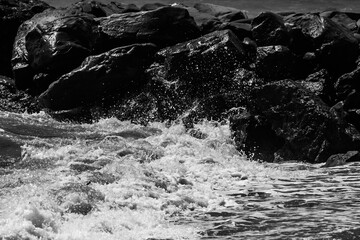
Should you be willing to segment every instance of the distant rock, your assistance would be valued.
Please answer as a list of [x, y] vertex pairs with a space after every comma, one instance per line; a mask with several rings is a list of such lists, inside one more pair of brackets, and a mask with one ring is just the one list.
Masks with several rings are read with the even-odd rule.
[[97, 24], [90, 15], [73, 15], [66, 10], [48, 10], [36, 15], [31, 19], [25, 22], [20, 27], [14, 45], [12, 61], [13, 69], [17, 88], [23, 90], [30, 89], [32, 93], [37, 95], [47, 89], [47, 87], [61, 75], [70, 71], [79, 66], [86, 57], [96, 52], [101, 46], [101, 36]]
[[94, 105], [106, 107], [127, 95], [138, 91], [141, 86], [145, 84], [145, 80], [144, 71], [152, 61], [154, 53], [156, 52], [156, 47], [151, 44], [136, 44], [128, 46], [116, 48], [101, 54], [88, 57], [78, 68], [64, 75], [50, 85], [48, 89], [43, 93], [39, 97], [41, 103], [47, 108], [53, 111], [66, 110], [86, 106], [90, 106]]
[[360, 145], [360, 133], [344, 121], [331, 111], [329, 107], [318, 97], [305, 88], [299, 83], [289, 80], [280, 81], [269, 83], [254, 89], [250, 95], [247, 111], [232, 118], [231, 125], [238, 147], [254, 153], [256, 158], [268, 161], [275, 161], [292, 160], [305, 161], [313, 163], [325, 162], [331, 155], [348, 151], [359, 149]]
[[[357, 32], [358, 28], [357, 24], [357, 20], [360, 19], [360, 15], [356, 16], [355, 14], [348, 14], [344, 12], [334, 11], [325, 11], [320, 14], [320, 16], [329, 18], [340, 25], [349, 30], [353, 32]], [[355, 19], [354, 19], [349, 16], [355, 17]]]
[[213, 18], [203, 22], [200, 26], [201, 30], [203, 34], [207, 34], [216, 31], [227, 30], [231, 30], [241, 41], [245, 38], [252, 38], [251, 25], [249, 24], [235, 21], [231, 22], [224, 22], [216, 18]]
[[187, 10], [183, 8], [167, 6], [169, 7], [162, 7], [152, 11], [144, 11], [136, 13], [114, 14], [108, 17], [98, 19], [100, 28], [107, 39], [106, 45], [112, 48], [122, 46], [138, 43], [151, 43], [155, 44], [159, 47], [164, 47], [173, 45], [177, 43], [186, 41], [200, 36], [200, 31], [193, 18], [189, 14]]
[[281, 16], [271, 12], [265, 12], [254, 18], [251, 24], [252, 26], [252, 35], [258, 46], [262, 46], [279, 45], [288, 46], [290, 42], [290, 36], [286, 27], [283, 19]]
[[141, 10], [134, 4], [127, 4], [113, 1], [107, 4], [99, 1], [90, 0], [86, 0], [84, 1], [80, 1], [66, 8], [68, 11], [75, 15], [78, 14], [82, 14], [84, 13], [93, 15], [95, 17], [104, 17], [109, 16], [113, 14], [118, 14], [132, 12], [138, 12]]
[[11, 64], [12, 48], [17, 32], [19, 26], [25, 21], [33, 17], [34, 15], [43, 11], [46, 9], [51, 8], [48, 4], [38, 0], [25, 0], [21, 1], [7, 0], [2, 0], [0, 3], [0, 67], [0, 75], [4, 75], [12, 78], [12, 69]]
[[351, 32], [330, 19], [326, 17], [322, 17], [317, 14], [295, 14], [285, 17], [285, 24], [290, 29], [291, 39], [290, 49], [296, 53], [315, 52], [316, 56], [322, 67], [326, 68], [332, 75], [338, 76], [348, 71], [353, 70], [356, 66], [356, 61], [359, 54], [359, 49], [358, 42]]
[[142, 11], [150, 11], [155, 10], [162, 7], [168, 6], [170, 6], [162, 3], [147, 3], [143, 5], [140, 9]]

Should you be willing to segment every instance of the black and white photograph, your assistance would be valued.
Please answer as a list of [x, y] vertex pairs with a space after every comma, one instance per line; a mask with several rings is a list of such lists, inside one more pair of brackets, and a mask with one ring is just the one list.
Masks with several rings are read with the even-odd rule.
[[360, 0], [63, 0], [0, 0], [0, 240], [360, 240]]

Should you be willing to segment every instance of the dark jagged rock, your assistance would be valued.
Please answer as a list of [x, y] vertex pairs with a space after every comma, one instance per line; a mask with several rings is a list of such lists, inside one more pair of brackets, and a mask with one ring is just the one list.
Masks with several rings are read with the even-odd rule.
[[260, 15], [253, 19], [252, 24], [252, 32], [254, 39], [259, 46], [281, 45], [285, 46], [289, 46], [290, 37], [286, 27], [285, 26], [283, 18], [281, 16], [271, 12], [265, 12], [260, 14]]
[[40, 112], [40, 107], [37, 102], [35, 98], [29, 95], [24, 92], [17, 90], [15, 86], [14, 80], [4, 76], [0, 76], [0, 110], [3, 111], [21, 113], [27, 112], [29, 113]]
[[42, 104], [47, 108], [54, 111], [71, 109], [79, 107], [96, 105], [103, 106], [108, 106], [116, 100], [120, 99], [127, 95], [137, 91], [143, 85], [145, 80], [144, 71], [152, 61], [152, 58], [156, 51], [156, 47], [151, 44], [138, 44], [116, 48], [102, 54], [88, 57], [78, 68], [62, 76], [47, 89], [39, 98]]
[[292, 40], [289, 48], [296, 53], [315, 52], [319, 62], [325, 68], [334, 75], [340, 75], [355, 68], [355, 63], [357, 59], [359, 51], [358, 42], [357, 40], [350, 31], [344, 28], [327, 17], [322, 17], [317, 14], [296, 14], [286, 17], [285, 20], [286, 24], [289, 29], [292, 36]]
[[268, 81], [279, 80], [287, 78], [295, 78], [298, 67], [298, 60], [294, 54], [285, 46], [278, 45], [276, 46], [271, 46], [259, 47], [257, 48], [256, 63], [255, 62], [256, 73], [261, 77]]
[[360, 67], [358, 67], [358, 68], [351, 72], [345, 74], [340, 77], [336, 82], [334, 86], [338, 102], [339, 101], [344, 100], [348, 103], [346, 105], [350, 108], [356, 107], [360, 107], [360, 98], [359, 94], [356, 95], [355, 93], [360, 91]]
[[193, 19], [186, 9], [177, 7], [163, 7], [152, 11], [144, 11], [136, 13], [119, 14], [115, 14], [108, 17], [99, 19], [100, 26], [104, 35], [106, 35], [108, 39], [106, 45], [108, 46], [115, 47], [138, 43], [153, 43], [160, 47], [170, 46], [180, 42], [183, 42], [200, 36], [200, 31]]
[[329, 18], [340, 25], [349, 30], [353, 32], [357, 32], [358, 28], [357, 24], [356, 23], [360, 16], [359, 16], [354, 19], [350, 18], [348, 14], [344, 12], [334, 11], [330, 11], [326, 12], [322, 12], [320, 15], [321, 17], [325, 17]]
[[237, 11], [239, 12], [234, 12], [223, 15], [220, 15], [219, 18], [221, 21], [226, 22], [232, 22], [244, 19], [248, 19], [248, 17], [246, 13], [247, 12], [241, 11]]
[[321, 98], [324, 102], [331, 105], [331, 104], [334, 100], [334, 94], [332, 86], [333, 83], [331, 78], [326, 69], [322, 69], [318, 71], [309, 75], [304, 81], [302, 81], [303, 86], [312, 92], [317, 96]]
[[240, 22], [233, 21], [235, 22], [223, 22], [218, 19], [214, 18], [211, 19], [203, 22], [200, 26], [201, 30], [203, 34], [207, 34], [216, 31], [227, 30], [231, 30], [240, 40], [245, 38], [248, 37], [248, 38], [252, 37], [251, 26], [252, 25]]
[[35, 0], [30, 1], [30, 0], [15, 1], [11, 0], [2, 0], [0, 3], [0, 67], [0, 75], [12, 77], [11, 59], [12, 53], [12, 48], [17, 32], [19, 26], [25, 21], [31, 18], [36, 14], [41, 12], [51, 7], [49, 5], [41, 1]]
[[38, 94], [45, 90], [49, 84], [63, 74], [68, 72], [79, 66], [86, 57], [95, 52], [101, 45], [101, 36], [97, 24], [91, 16], [87, 15], [72, 15], [66, 10], [48, 10], [36, 15], [31, 19], [23, 23], [19, 29], [14, 46], [12, 62], [16, 85], [18, 89], [31, 89], [34, 94]]
[[194, 20], [199, 28], [201, 29], [201, 26], [206, 22], [215, 19], [217, 20], [217, 18], [212, 15], [211, 15], [207, 13], [199, 12], [196, 8], [187, 6], [183, 4], [180, 4], [176, 3], [178, 4], [174, 4], [171, 6], [178, 7], [186, 9], [189, 12], [190, 16], [194, 18]]
[[360, 159], [360, 155], [358, 151], [348, 151], [347, 153], [343, 153], [331, 155], [327, 160], [325, 164], [321, 167], [331, 167], [340, 166], [345, 164], [349, 162], [359, 161]]
[[[125, 103], [119, 112], [120, 118], [123, 119], [129, 118], [145, 122], [148, 120], [174, 120], [181, 116], [185, 117], [187, 110], [196, 108], [211, 99], [213, 112], [217, 112], [217, 114], [204, 113], [204, 117], [212, 117], [216, 118], [219, 114], [217, 110], [223, 111], [230, 106], [222, 106], [223, 101], [222, 99], [243, 88], [242, 77], [236, 78], [237, 72], [239, 68], [248, 67], [249, 63], [247, 53], [244, 49], [244, 46], [230, 30], [224, 31], [218, 31], [193, 40], [163, 49], [156, 54], [157, 58], [156, 63], [152, 64], [148, 71], [152, 78], [143, 93]], [[232, 96], [238, 98], [238, 93]]]
[[231, 125], [238, 147], [244, 149], [249, 152], [255, 152], [255, 158], [259, 158], [263, 160], [272, 161], [294, 160], [307, 161], [312, 163], [325, 162], [331, 155], [359, 149], [360, 145], [360, 134], [350, 125], [346, 123], [327, 107], [322, 100], [298, 83], [291, 80], [282, 80], [284, 81], [273, 82], [254, 89], [249, 96], [251, 100], [248, 105], [248, 112], [232, 118]]
[[85, 1], [81, 1], [76, 3], [71, 6], [66, 8], [68, 11], [74, 15], [86, 13], [86, 14], [90, 14], [94, 16], [95, 17], [104, 17], [109, 16], [113, 14], [118, 14], [132, 12], [138, 12], [141, 10], [134, 4], [128, 4], [116, 2], [111, 2], [107, 4], [106, 4], [102, 2], [91, 0], [87, 0]]

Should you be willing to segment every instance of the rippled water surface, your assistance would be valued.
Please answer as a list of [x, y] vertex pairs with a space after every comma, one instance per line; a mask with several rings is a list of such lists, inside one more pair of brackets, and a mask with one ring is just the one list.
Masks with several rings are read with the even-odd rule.
[[360, 239], [360, 194], [359, 163], [352, 163], [342, 166], [329, 168], [301, 163], [271, 164], [253, 161], [235, 149], [227, 126], [208, 121], [198, 125], [201, 138], [192, 137], [179, 123], [171, 126], [156, 122], [146, 127], [140, 126], [110, 118], [91, 124], [58, 123], [43, 113], [34, 115], [0, 112], [0, 239], [220, 239]]

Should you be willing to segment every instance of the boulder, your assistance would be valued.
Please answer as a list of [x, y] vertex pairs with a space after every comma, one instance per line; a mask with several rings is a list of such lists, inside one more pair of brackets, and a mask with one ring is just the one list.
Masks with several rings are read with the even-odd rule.
[[353, 32], [357, 32], [358, 27], [356, 23], [358, 18], [356, 20], [351, 18], [348, 14], [344, 12], [334, 11], [326, 11], [328, 12], [323, 12], [319, 15], [322, 17], [326, 17], [329, 18], [333, 21], [337, 23], [343, 27]]
[[[202, 117], [218, 119], [220, 114], [230, 108], [231, 99], [239, 99], [239, 92], [245, 87], [241, 80], [246, 77], [239, 73], [239, 69], [249, 67], [249, 61], [247, 53], [244, 46], [230, 30], [218, 31], [208, 34], [203, 37], [162, 49], [156, 55], [156, 60], [148, 70], [151, 79], [144, 91], [135, 98], [129, 99], [124, 103], [118, 112], [119, 119], [135, 119], [141, 122], [145, 122], [149, 120], [173, 120], [184, 117], [190, 114], [188, 110], [191, 109], [198, 113]], [[208, 104], [212, 111], [206, 111], [207, 107], [203, 104]], [[206, 109], [200, 113], [193, 109]]]
[[226, 22], [230, 22], [246, 19], [248, 19], [248, 17], [245, 11], [237, 11], [239, 12], [234, 12], [223, 15], [221, 15], [218, 17], [221, 21]]
[[86, 106], [91, 106], [95, 105], [102, 106], [108, 106], [117, 100], [138, 90], [143, 85], [145, 80], [144, 71], [152, 61], [152, 58], [156, 51], [156, 47], [151, 44], [137, 44], [128, 46], [116, 48], [104, 53], [86, 58], [80, 66], [67, 74], [61, 76], [58, 80], [51, 84], [47, 90], [40, 95], [39, 99], [43, 106], [53, 111], [66, 110]]
[[4, 75], [12, 78], [11, 58], [12, 54], [12, 48], [19, 26], [25, 21], [31, 18], [36, 14], [41, 12], [51, 7], [49, 5], [41, 1], [37, 0], [30, 1], [28, 0], [21, 1], [5, 0], [0, 1], [0, 37], [0, 57], [0, 75]]
[[214, 18], [208, 20], [203, 22], [200, 26], [200, 28], [202, 32], [202, 34], [207, 34], [216, 31], [226, 30], [230, 30], [241, 40], [245, 38], [250, 38], [252, 37], [251, 26], [250, 24], [234, 21], [235, 22], [223, 22], [218, 19]]
[[333, 81], [325, 68], [320, 70], [307, 76], [305, 80], [302, 81], [302, 85], [317, 96], [321, 98], [323, 101], [329, 105], [332, 105], [334, 101], [334, 94], [332, 85]]
[[256, 72], [258, 75], [268, 81], [280, 80], [287, 78], [295, 78], [296, 73], [299, 69], [297, 58], [287, 47], [279, 45], [274, 46], [270, 46], [258, 47], [257, 50], [255, 66]]
[[98, 19], [102, 32], [107, 38], [106, 45], [112, 48], [137, 43], [153, 43], [160, 47], [170, 46], [180, 42], [183, 42], [200, 36], [200, 31], [193, 18], [189, 14], [185, 8], [170, 7], [164, 7], [151, 11], [144, 11], [136, 13], [114, 14], [108, 17]]
[[352, 72], [346, 73], [337, 79], [334, 86], [338, 102], [339, 101], [345, 100], [350, 109], [356, 106], [360, 108], [360, 96], [355, 97], [357, 96], [353, 93], [360, 91], [360, 66]]
[[31, 89], [31, 92], [36, 95], [46, 90], [50, 83], [54, 81], [61, 75], [70, 71], [79, 66], [84, 59], [88, 56], [95, 53], [101, 47], [101, 36], [97, 24], [91, 16], [87, 15], [72, 15], [66, 10], [47, 10], [24, 22], [20, 27], [14, 45], [12, 61], [13, 69], [17, 88], [22, 90]]
[[326, 68], [333, 76], [338, 76], [355, 68], [359, 51], [358, 42], [351, 32], [330, 19], [326, 17], [322, 17], [317, 14], [295, 14], [285, 17], [286, 26], [290, 29], [291, 39], [290, 49], [296, 53], [315, 52], [319, 62], [321, 63], [322, 67]]
[[322, 100], [307, 89], [302, 86], [302, 84], [291, 80], [283, 80], [281, 81], [273, 82], [254, 88], [249, 97], [250, 101], [247, 105], [247, 111], [231, 118], [231, 127], [238, 147], [250, 153], [255, 153], [255, 158], [268, 161], [298, 160], [313, 163], [325, 162], [331, 155], [359, 149], [360, 145], [360, 133], [350, 125], [346, 123], [325, 104]]
[[91, 0], [87, 0], [83, 1], [80, 1], [66, 8], [68, 11], [74, 15], [86, 13], [86, 14], [90, 14], [94, 16], [95, 17], [104, 17], [109, 16], [113, 14], [118, 14], [132, 12], [138, 12], [141, 10], [134, 4], [128, 4], [116, 2], [111, 2], [107, 4], [102, 2]]
[[17, 90], [15, 86], [14, 80], [4, 76], [0, 76], [0, 111], [14, 112], [18, 113], [22, 113], [26, 112], [31, 113], [38, 112], [40, 111], [40, 107], [38, 104], [36, 99], [28, 94], [22, 91]]
[[331, 155], [327, 160], [325, 164], [321, 167], [331, 167], [340, 166], [345, 164], [349, 162], [359, 161], [360, 159], [360, 155], [358, 151], [348, 151], [347, 153], [343, 153]]
[[287, 46], [289, 45], [290, 37], [286, 27], [285, 26], [283, 18], [281, 16], [271, 12], [265, 12], [260, 14], [260, 15], [253, 19], [252, 24], [252, 31], [253, 37], [257, 44], [261, 46], [280, 45]]
[[179, 3], [175, 3], [170, 6], [183, 8], [185, 9], [189, 12], [190, 16], [194, 18], [194, 20], [199, 28], [201, 29], [201, 27], [203, 24], [204, 23], [211, 20], [216, 20], [220, 21], [219, 19], [207, 13], [199, 12], [196, 8], [192, 7]]

